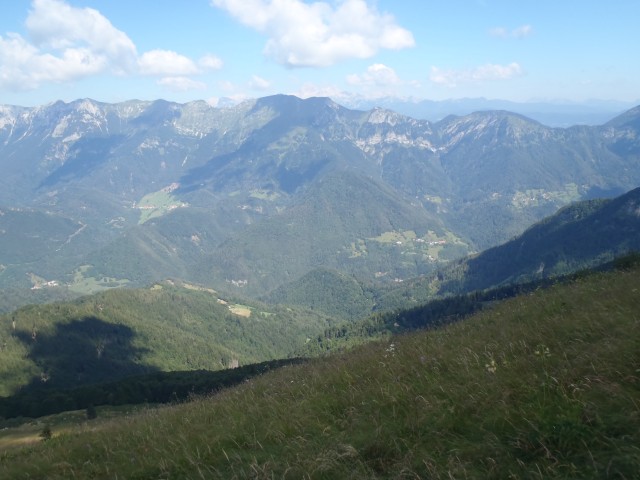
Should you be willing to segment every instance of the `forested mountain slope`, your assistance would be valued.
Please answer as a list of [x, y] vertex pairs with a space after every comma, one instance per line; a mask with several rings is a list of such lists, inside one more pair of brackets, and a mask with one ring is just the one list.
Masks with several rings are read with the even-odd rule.
[[370, 281], [359, 281], [354, 276], [346, 279], [334, 270], [317, 269], [299, 279], [282, 286], [271, 295], [270, 299], [315, 308], [329, 313], [340, 310], [331, 300], [340, 298], [344, 313], [349, 309], [359, 312], [361, 317], [368, 313], [410, 308], [437, 298], [541, 280], [555, 278], [581, 270], [597, 267], [619, 257], [640, 252], [640, 187], [616, 198], [590, 200], [574, 203], [535, 224], [520, 235], [503, 244], [450, 263], [437, 271], [396, 283], [391, 286], [378, 287]]
[[10, 395], [20, 389], [52, 390], [108, 381], [145, 373], [204, 369], [216, 370], [287, 357], [324, 329], [337, 321], [328, 316], [300, 309], [264, 305], [256, 302], [241, 304], [207, 289], [188, 284], [180, 285], [168, 281], [146, 289], [120, 289], [101, 293], [70, 302], [28, 306], [0, 317], [0, 377], [0, 395]]
[[[388, 110], [351, 111], [325, 98], [302, 99], [278, 94], [225, 108], [215, 108], [204, 102], [177, 104], [164, 101], [105, 104], [86, 99], [31, 108], [1, 106], [0, 116], [0, 253], [0, 286], [4, 288], [59, 287], [61, 295], [86, 293], [119, 286], [143, 286], [166, 277], [178, 277], [245, 294], [264, 295], [322, 265], [383, 285], [435, 271], [451, 260], [501, 244], [568, 203], [578, 200], [619, 195], [640, 185], [639, 108], [633, 109], [603, 125], [551, 128], [523, 116], [503, 111], [488, 111], [432, 122], [410, 118]], [[29, 228], [37, 220], [38, 232]]]

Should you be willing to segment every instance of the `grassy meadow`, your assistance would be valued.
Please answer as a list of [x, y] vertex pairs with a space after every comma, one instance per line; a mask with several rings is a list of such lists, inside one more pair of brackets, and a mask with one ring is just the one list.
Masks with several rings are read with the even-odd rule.
[[438, 329], [399, 336], [357, 347], [350, 351], [275, 370], [213, 396], [197, 398], [186, 403], [141, 412], [57, 432], [53, 425], [51, 439], [0, 451], [0, 478], [183, 479], [221, 478], [354, 479], [398, 478], [427, 479], [473, 479], [636, 478], [640, 469], [640, 269], [600, 274], [504, 301], [464, 321]]

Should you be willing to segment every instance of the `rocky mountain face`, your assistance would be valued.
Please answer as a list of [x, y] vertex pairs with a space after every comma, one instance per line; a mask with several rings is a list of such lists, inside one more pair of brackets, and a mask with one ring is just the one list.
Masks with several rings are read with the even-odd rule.
[[[202, 101], [179, 105], [165, 101], [106, 104], [86, 99], [31, 108], [0, 105], [0, 251], [19, 253], [1, 256], [0, 285], [34, 286], [33, 277], [82, 290], [148, 282], [160, 277], [177, 276], [262, 294], [319, 266], [331, 266], [355, 275], [391, 282], [423, 273], [464, 254], [495, 246], [572, 201], [624, 193], [640, 184], [640, 106], [598, 127], [551, 128], [522, 116], [504, 111], [479, 112], [461, 117], [450, 116], [436, 123], [418, 120], [384, 109], [361, 111], [347, 109], [325, 98], [302, 99], [281, 95], [249, 101], [229, 108], [215, 108]], [[20, 227], [20, 221], [31, 222], [40, 215], [42, 232]]]

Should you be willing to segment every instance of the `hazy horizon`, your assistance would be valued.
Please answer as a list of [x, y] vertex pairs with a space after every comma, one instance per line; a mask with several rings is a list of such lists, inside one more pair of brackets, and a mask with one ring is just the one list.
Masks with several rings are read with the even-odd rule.
[[634, 46], [640, 43], [635, 21], [640, 15], [640, 3], [629, 0], [616, 2], [615, 8], [594, 0], [582, 1], [579, 6], [554, 1], [464, 0], [449, 2], [370, 0], [311, 1], [293, 0], [195, 0], [187, 4], [176, 2], [85, 0], [34, 0], [4, 4], [0, 27], [0, 103], [27, 106], [86, 98], [112, 103], [134, 99], [149, 100], [164, 99], [181, 103], [201, 99], [214, 104], [223, 97], [238, 101], [281, 93], [303, 97], [326, 96], [338, 101], [355, 95], [370, 100], [392, 97], [437, 101], [484, 98], [523, 103], [588, 103], [599, 102], [640, 103], [637, 87], [640, 71]]

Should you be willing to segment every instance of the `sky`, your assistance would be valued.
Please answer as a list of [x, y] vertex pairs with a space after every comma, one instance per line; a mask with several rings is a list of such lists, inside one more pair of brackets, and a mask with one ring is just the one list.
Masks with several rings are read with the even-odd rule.
[[578, 102], [605, 100], [640, 103], [640, 0], [155, 0], [3, 0], [0, 12], [0, 104], [29, 106], [86, 98], [107, 102], [165, 99], [182, 103], [203, 98], [215, 106], [223, 98], [239, 100], [281, 93], [302, 96], [329, 96], [337, 100], [355, 94], [369, 99], [392, 97], [438, 100], [479, 97], [515, 101]]

